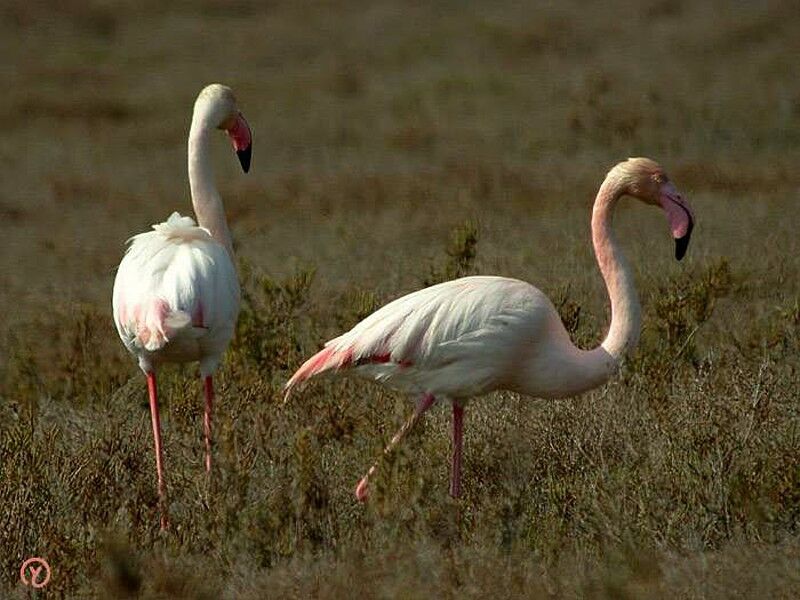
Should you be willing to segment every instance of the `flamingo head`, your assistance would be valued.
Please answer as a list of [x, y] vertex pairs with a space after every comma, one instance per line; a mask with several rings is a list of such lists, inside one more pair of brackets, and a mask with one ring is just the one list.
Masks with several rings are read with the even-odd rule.
[[680, 261], [686, 253], [694, 225], [694, 215], [691, 207], [669, 179], [661, 166], [653, 160], [645, 158], [631, 158], [619, 165], [627, 193], [649, 204], [660, 206], [665, 214], [675, 241], [675, 258]]
[[212, 84], [205, 87], [200, 93], [195, 104], [195, 114], [202, 110], [203, 120], [208, 127], [224, 130], [228, 135], [244, 172], [248, 173], [250, 165], [252, 152], [252, 135], [249, 125], [238, 108], [235, 96], [229, 87], [219, 84]]

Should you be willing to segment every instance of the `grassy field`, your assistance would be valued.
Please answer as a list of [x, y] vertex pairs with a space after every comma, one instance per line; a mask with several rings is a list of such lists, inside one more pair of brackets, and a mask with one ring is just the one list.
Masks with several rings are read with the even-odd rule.
[[[29, 556], [45, 556], [54, 571], [43, 597], [240, 598], [800, 598], [800, 273], [800, 20], [795, 2], [540, 2], [258, 2], [254, 0], [8, 2], [0, 6], [0, 124], [0, 238], [0, 597], [29, 598], [19, 579], [20, 564]], [[448, 497], [449, 410], [439, 406], [392, 460], [383, 461], [369, 504], [355, 503], [353, 486], [412, 407], [404, 396], [358, 380], [320, 380], [283, 407], [280, 387], [304, 357], [388, 299], [457, 273], [501, 274], [529, 280], [553, 298], [576, 341], [587, 348], [599, 342], [609, 321], [607, 299], [590, 247], [590, 205], [606, 171], [619, 160], [639, 154], [658, 159], [696, 210], [697, 224], [687, 259], [676, 264], [665, 218], [651, 207], [624, 201], [615, 224], [637, 276], [644, 311], [643, 342], [612, 383], [578, 398], [550, 403], [503, 392], [474, 401], [466, 410], [464, 496], [457, 502]], [[173, 530], [160, 535], [149, 415], [143, 376], [119, 343], [111, 318], [111, 286], [127, 238], [176, 211], [189, 212], [185, 146], [192, 103], [201, 86], [214, 80], [231, 84], [255, 133], [253, 167], [245, 177], [223, 139], [214, 146], [216, 170], [235, 239], [245, 295], [237, 336], [219, 374], [214, 479], [206, 482], [202, 466], [202, 397], [194, 366], [162, 370], [163, 433]]]

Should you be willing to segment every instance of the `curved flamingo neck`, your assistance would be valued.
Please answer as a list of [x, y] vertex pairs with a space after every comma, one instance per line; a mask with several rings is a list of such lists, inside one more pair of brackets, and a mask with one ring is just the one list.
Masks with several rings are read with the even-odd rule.
[[617, 201], [624, 194], [624, 183], [619, 174], [612, 170], [609, 174], [598, 192], [594, 205], [592, 217], [592, 237], [597, 262], [606, 285], [611, 304], [611, 324], [607, 335], [601, 346], [593, 352], [603, 351], [612, 357], [617, 364], [638, 342], [641, 324], [641, 309], [630, 267], [614, 235], [612, 226], [613, 214]]
[[550, 315], [544, 335], [545, 343], [530, 358], [512, 378], [509, 388], [516, 391], [547, 398], [566, 397], [581, 393], [604, 383], [613, 375], [625, 353], [633, 348], [638, 341], [641, 317], [639, 301], [634, 287], [632, 273], [612, 232], [612, 216], [617, 201], [626, 191], [625, 173], [612, 170], [599, 190], [594, 204], [592, 220], [592, 235], [596, 258], [610, 297], [612, 313], [610, 329], [602, 344], [591, 350], [584, 350], [575, 346], [557, 315]]
[[190, 130], [188, 145], [188, 171], [192, 201], [198, 224], [208, 230], [213, 238], [225, 247], [232, 258], [233, 252], [231, 235], [227, 223], [222, 200], [217, 190], [210, 158], [210, 134], [213, 129], [204, 117], [204, 111], [195, 109]]

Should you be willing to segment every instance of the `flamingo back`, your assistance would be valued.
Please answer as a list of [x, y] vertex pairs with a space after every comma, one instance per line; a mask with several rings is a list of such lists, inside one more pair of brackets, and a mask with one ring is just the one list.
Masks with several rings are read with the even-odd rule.
[[406, 295], [386, 305], [359, 323], [348, 332], [326, 343], [325, 348], [306, 362], [286, 385], [287, 395], [293, 387], [317, 373], [348, 368], [354, 369], [358, 374], [389, 383], [406, 390], [459, 398], [478, 395], [506, 384], [520, 353], [526, 351], [536, 338], [543, 321], [554, 312], [551, 303], [538, 289], [522, 281], [500, 277], [477, 276], [456, 279]]
[[153, 230], [133, 237], [116, 275], [113, 296], [114, 319], [119, 335], [128, 350], [138, 356], [144, 369], [150, 361], [167, 361], [178, 362], [201, 360], [201, 371], [215, 368], [233, 333], [240, 302], [240, 292], [235, 268], [226, 249], [212, 238], [208, 231], [195, 225], [193, 219], [173, 213], [167, 221], [153, 226]]

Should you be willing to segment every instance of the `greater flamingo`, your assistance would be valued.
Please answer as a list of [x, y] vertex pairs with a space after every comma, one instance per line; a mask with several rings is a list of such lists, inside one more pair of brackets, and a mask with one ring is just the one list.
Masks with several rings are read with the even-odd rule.
[[215, 128], [228, 132], [244, 172], [249, 170], [251, 155], [251, 133], [247, 123], [239, 111], [231, 89], [218, 83], [203, 88], [195, 102], [188, 143], [188, 172], [192, 202], [198, 223], [175, 212], [163, 223], [153, 225], [153, 230], [134, 236], [118, 269], [113, 290], [113, 315], [118, 332], [126, 348], [136, 356], [147, 381], [154, 441], [162, 530], [167, 528], [166, 493], [155, 369], [162, 363], [199, 361], [200, 374], [204, 381], [205, 408], [204, 421], [205, 445], [205, 470], [211, 472], [211, 417], [214, 394], [212, 376], [233, 334], [240, 304], [240, 291], [233, 255], [232, 242], [221, 198], [216, 188], [210, 162], [210, 138]]
[[[633, 158], [615, 165], [606, 177], [597, 194], [592, 213], [592, 237], [596, 258], [610, 297], [612, 318], [609, 332], [599, 348], [583, 350], [573, 345], [552, 303], [540, 290], [523, 281], [493, 276], [464, 277], [423, 289], [394, 300], [356, 325], [350, 331], [326, 343], [324, 348], [301, 366], [285, 386], [286, 399], [295, 386], [324, 371], [346, 369], [419, 395], [415, 412], [391, 440], [383, 454], [390, 453], [438, 398], [451, 400], [453, 412], [452, 429], [453, 446], [450, 494], [458, 498], [461, 488], [463, 413], [466, 399], [502, 389], [542, 398], [568, 397], [601, 385], [614, 373], [623, 356], [637, 344], [640, 328], [640, 307], [631, 271], [612, 232], [612, 216], [618, 199], [626, 194], [663, 209], [676, 242], [675, 256], [680, 261], [687, 249], [694, 222], [693, 212], [658, 164], [647, 158]], [[362, 501], [367, 497], [369, 479], [378, 467], [376, 462], [356, 486], [356, 497]]]

